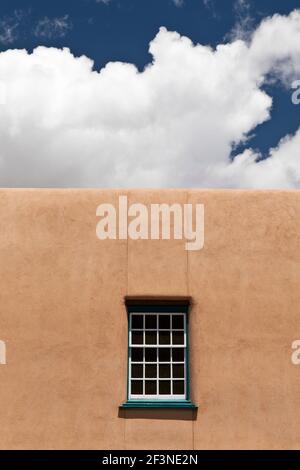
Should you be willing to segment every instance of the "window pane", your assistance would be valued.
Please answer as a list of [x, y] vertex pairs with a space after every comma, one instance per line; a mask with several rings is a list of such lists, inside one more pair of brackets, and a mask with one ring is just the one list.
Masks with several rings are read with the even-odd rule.
[[146, 365], [145, 368], [145, 377], [148, 378], [156, 378], [157, 376], [157, 366], [155, 365]]
[[132, 319], [131, 326], [132, 329], [143, 329], [143, 315], [132, 315]]
[[179, 395], [183, 395], [184, 393], [184, 381], [182, 380], [174, 380], [173, 383], [173, 394]]
[[143, 344], [143, 332], [141, 331], [132, 331], [132, 344]]
[[184, 332], [178, 331], [174, 332], [173, 330], [172, 334], [172, 338], [173, 344], [184, 344]]
[[171, 381], [165, 380], [163, 381], [159, 381], [159, 394], [164, 395], [170, 395], [171, 393]]
[[155, 381], [146, 381], [145, 384], [145, 394], [152, 395], [156, 395], [157, 393], [157, 382]]
[[146, 331], [145, 334], [145, 344], [156, 344], [157, 342], [157, 335], [156, 331]]
[[143, 348], [131, 348], [131, 358], [132, 362], [142, 362], [143, 360]]
[[131, 377], [134, 378], [143, 378], [143, 365], [139, 365], [133, 364], [131, 366]]
[[156, 380], [146, 380], [145, 385], [145, 391], [146, 395], [156, 395], [157, 393], [157, 385]]
[[175, 348], [173, 349], [172, 350], [172, 358], [173, 362], [183, 362], [184, 360], [184, 348]]
[[176, 378], [184, 378], [184, 365], [177, 364], [173, 364], [173, 377]]
[[170, 315], [159, 315], [159, 329], [170, 329]]
[[146, 315], [145, 320], [145, 328], [148, 329], [156, 329], [157, 327], [157, 319], [156, 315]]
[[145, 348], [145, 361], [148, 362], [156, 362], [157, 360], [157, 352], [156, 348]]
[[175, 329], [184, 329], [184, 319], [183, 315], [172, 315], [172, 328]]
[[132, 380], [131, 383], [131, 393], [137, 395], [142, 395], [143, 393], [143, 381], [141, 380]]
[[159, 367], [159, 378], [169, 378], [171, 377], [171, 373], [170, 366], [169, 364], [160, 364]]
[[170, 332], [168, 331], [160, 331], [159, 334], [159, 344], [168, 345], [170, 344]]
[[170, 348], [160, 348], [159, 351], [159, 362], [170, 362]]

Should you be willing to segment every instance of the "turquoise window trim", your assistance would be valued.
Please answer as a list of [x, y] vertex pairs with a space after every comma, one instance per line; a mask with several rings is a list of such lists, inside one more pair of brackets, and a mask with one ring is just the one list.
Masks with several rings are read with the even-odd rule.
[[144, 408], [161, 408], [192, 409], [196, 409], [198, 408], [194, 403], [189, 400], [136, 400], [130, 399], [132, 400], [128, 400], [119, 407], [123, 409]]
[[[190, 400], [190, 376], [189, 353], [189, 324], [188, 303], [184, 305], [175, 303], [167, 307], [158, 303], [150, 306], [142, 302], [138, 305], [130, 306], [127, 305], [128, 327], [128, 340], [127, 375], [127, 399], [124, 403], [120, 405], [121, 409], [153, 408], [162, 409], [160, 408], [177, 409], [197, 409], [198, 407]], [[165, 399], [129, 398], [130, 356], [130, 313], [139, 313], [156, 312], [163, 313], [181, 313], [185, 314], [186, 322], [186, 381], [186, 395], [185, 399], [172, 398]]]

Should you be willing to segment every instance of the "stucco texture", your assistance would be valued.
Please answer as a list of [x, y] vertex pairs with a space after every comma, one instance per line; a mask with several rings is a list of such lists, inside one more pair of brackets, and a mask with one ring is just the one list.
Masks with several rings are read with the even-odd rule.
[[[0, 449], [300, 449], [300, 367], [291, 363], [291, 343], [300, 337], [300, 191], [167, 190], [163, 191], [139, 190], [126, 191], [102, 190], [11, 190], [0, 190], [1, 225], [0, 230], [0, 340], [6, 341], [7, 365], [0, 365]], [[191, 399], [199, 406], [197, 413], [185, 410], [159, 410], [119, 411], [119, 405], [126, 399], [127, 365], [127, 318], [124, 300], [125, 296], [191, 297], [190, 324]], [[185, 240], [101, 240], [96, 237], [96, 207], [103, 202], [117, 205], [119, 194], [127, 195], [130, 203], [202, 203], [205, 207], [205, 245], [201, 251], [189, 252], [184, 249]]]

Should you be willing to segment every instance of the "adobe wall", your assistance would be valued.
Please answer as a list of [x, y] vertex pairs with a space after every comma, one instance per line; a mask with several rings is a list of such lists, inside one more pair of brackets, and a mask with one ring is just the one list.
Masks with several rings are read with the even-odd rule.
[[[0, 340], [6, 341], [7, 365], [0, 365], [0, 449], [161, 449], [300, 448], [300, 368], [291, 363], [291, 342], [300, 338], [300, 191], [168, 190], [164, 191], [37, 190], [0, 190], [0, 226]], [[184, 411], [118, 411], [126, 396], [127, 354], [127, 320], [123, 297], [127, 296], [192, 296], [193, 304], [190, 314], [191, 383], [192, 397], [199, 407], [197, 415]], [[115, 240], [100, 241], [96, 236], [96, 207], [103, 202], [118, 204], [118, 194], [128, 195], [129, 202], [152, 203], [203, 203], [205, 207], [205, 245], [202, 251], [188, 252], [184, 249], [185, 241]]]

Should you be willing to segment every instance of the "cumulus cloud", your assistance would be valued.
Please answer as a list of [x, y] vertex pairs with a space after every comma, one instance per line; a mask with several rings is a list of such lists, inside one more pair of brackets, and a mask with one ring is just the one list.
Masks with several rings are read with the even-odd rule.
[[300, 11], [295, 11], [288, 16], [277, 15], [264, 21], [255, 31], [250, 41], [236, 40], [213, 49], [207, 46], [195, 45], [187, 38], [162, 28], [150, 44], [153, 61], [140, 73], [134, 65], [120, 62], [111, 62], [98, 72], [93, 69], [93, 62], [86, 57], [74, 57], [68, 49], [38, 47], [31, 54], [24, 50], [8, 50], [0, 54], [0, 79], [6, 88], [6, 101], [0, 108], [0, 186], [66, 187], [70, 186], [93, 187], [257, 187], [300, 188], [300, 161], [298, 156], [300, 143], [300, 130], [293, 136], [286, 136], [270, 153], [268, 160], [259, 161], [261, 157], [250, 148], [231, 161], [230, 155], [235, 144], [245, 142], [258, 125], [271, 117], [272, 99], [262, 88], [264, 83], [272, 77], [285, 83], [300, 78]]
[[240, 155], [236, 157], [232, 164], [226, 167], [225, 172], [221, 175], [224, 181], [227, 179], [228, 186], [232, 186], [240, 188], [248, 187], [263, 188], [268, 188], [270, 189], [275, 187], [281, 189], [300, 188], [300, 157], [299, 153], [300, 145], [300, 128], [294, 136], [287, 136], [283, 138], [277, 147], [269, 151], [269, 158], [261, 160], [261, 154], [255, 152], [251, 149], [247, 149]]

